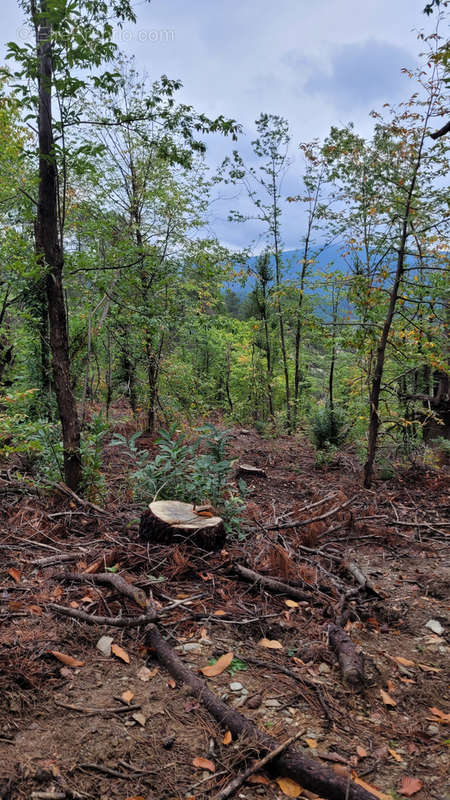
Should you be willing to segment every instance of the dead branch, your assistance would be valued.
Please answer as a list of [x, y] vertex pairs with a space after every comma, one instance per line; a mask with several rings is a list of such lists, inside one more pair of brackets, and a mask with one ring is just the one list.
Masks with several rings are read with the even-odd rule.
[[348, 507], [359, 495], [359, 493], [357, 493], [344, 503], [331, 509], [320, 516], [303, 520], [299, 520], [273, 525], [272, 524], [263, 526], [265, 530], [276, 530], [290, 528], [302, 527], [328, 518]]
[[225, 800], [233, 795], [245, 782], [252, 775], [261, 770], [270, 762], [277, 758], [282, 753], [302, 735], [302, 732], [298, 732], [295, 736], [291, 737], [284, 742], [265, 756], [257, 761], [244, 772], [237, 776], [226, 786], [213, 797], [212, 800]]
[[371, 582], [369, 578], [364, 574], [358, 565], [354, 562], [350, 562], [344, 561], [343, 565], [347, 572], [351, 574], [355, 579], [360, 586], [376, 596], [380, 596], [379, 592]]
[[52, 603], [47, 603], [48, 607], [60, 614], [91, 624], [112, 626], [115, 627], [137, 627], [141, 625], [146, 625], [150, 622], [155, 620], [158, 616], [154, 610], [147, 614], [131, 617], [112, 617], [93, 615], [78, 609], [69, 608]]
[[274, 578], [268, 576], [264, 576], [250, 569], [235, 563], [234, 568], [238, 573], [242, 577], [246, 580], [262, 586], [263, 587], [271, 591], [286, 594], [296, 599], [311, 601], [312, 597], [311, 593], [306, 593], [295, 587], [293, 587]]
[[362, 656], [356, 650], [354, 643], [343, 629], [336, 625], [330, 623], [328, 631], [330, 643], [337, 654], [344, 683], [354, 687], [361, 687], [364, 683], [364, 669]]
[[117, 592], [128, 597], [133, 600], [136, 604], [145, 609], [150, 607], [153, 602], [153, 597], [148, 598], [143, 590], [135, 587], [118, 574], [112, 573], [101, 573], [93, 574], [65, 572], [54, 575], [54, 578], [66, 580], [79, 583], [89, 583], [92, 585], [100, 584], [112, 586]]
[[[163, 639], [157, 627], [152, 623], [147, 630], [147, 642], [155, 652], [158, 660], [169, 672], [175, 680], [189, 685], [196, 697], [201, 701], [212, 716], [236, 738], [244, 735], [257, 744], [258, 748], [265, 753], [270, 752], [278, 746], [276, 740], [261, 731], [248, 719], [238, 711], [229, 707], [207, 688], [206, 683], [190, 671]], [[307, 789], [331, 800], [373, 800], [373, 796], [360, 786], [339, 776], [333, 771], [300, 752], [290, 748], [275, 759], [274, 767], [278, 773], [291, 778]]]

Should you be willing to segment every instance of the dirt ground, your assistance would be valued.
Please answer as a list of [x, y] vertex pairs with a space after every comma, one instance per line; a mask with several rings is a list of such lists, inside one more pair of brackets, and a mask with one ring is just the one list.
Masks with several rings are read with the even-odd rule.
[[[104, 616], [137, 616], [143, 609], [113, 588], [68, 580], [63, 571], [81, 572], [101, 555], [114, 550], [120, 576], [152, 595], [160, 608], [176, 600], [184, 601], [161, 620], [160, 631], [194, 673], [227, 652], [235, 655], [229, 669], [208, 680], [209, 688], [280, 742], [299, 732], [297, 745], [315, 760], [369, 784], [373, 792], [419, 800], [448, 798], [449, 748], [449, 511], [448, 471], [416, 467], [388, 481], [377, 480], [371, 491], [361, 489], [361, 470], [351, 451], [342, 452], [328, 468], [316, 469], [310, 446], [297, 438], [264, 439], [254, 431], [233, 430], [232, 453], [241, 462], [261, 467], [268, 476], [248, 479], [248, 499], [242, 539], [230, 539], [220, 552], [208, 553], [183, 544], [151, 545], [138, 541], [139, 510], [132, 502], [132, 486], [124, 478], [125, 463], [109, 449], [104, 452], [109, 491], [102, 513], [58, 490], [35, 492], [11, 470], [1, 472], [0, 611], [0, 799], [9, 800], [36, 797], [201, 799], [212, 797], [257, 755], [250, 741], [232, 741], [185, 686], [176, 684], [145, 644], [145, 629], [92, 624], [60, 615], [49, 603]], [[338, 660], [328, 640], [329, 624], [341, 624], [364, 657], [365, 685], [356, 688], [344, 684]], [[236, 562], [305, 590], [306, 599], [297, 601], [240, 579], [234, 568]], [[237, 791], [236, 798], [285, 798], [276, 775], [266, 772]], [[359, 587], [348, 566], [355, 562], [373, 587]], [[102, 635], [112, 636], [115, 653], [103, 655], [96, 645]]]

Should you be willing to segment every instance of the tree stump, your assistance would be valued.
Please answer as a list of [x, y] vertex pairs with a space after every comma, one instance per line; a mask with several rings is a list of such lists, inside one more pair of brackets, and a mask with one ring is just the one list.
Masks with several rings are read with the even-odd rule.
[[223, 519], [208, 512], [197, 513], [193, 505], [177, 501], [157, 501], [150, 504], [149, 508], [143, 513], [140, 521], [139, 536], [141, 540], [155, 543], [170, 544], [174, 541], [180, 540], [191, 543], [208, 551], [213, 551], [223, 547], [226, 537]]

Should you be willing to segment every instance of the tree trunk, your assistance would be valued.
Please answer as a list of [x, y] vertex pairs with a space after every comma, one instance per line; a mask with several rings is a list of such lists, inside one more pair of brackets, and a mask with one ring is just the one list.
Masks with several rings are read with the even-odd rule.
[[[39, 116], [38, 120], [39, 142], [39, 195], [36, 225], [36, 246], [38, 259], [46, 275], [45, 280], [48, 310], [50, 347], [52, 359], [53, 378], [60, 420], [62, 426], [65, 482], [73, 491], [78, 491], [82, 479], [80, 444], [80, 428], [75, 400], [70, 383], [70, 365], [66, 310], [63, 285], [63, 253], [58, 231], [57, 168], [54, 149], [51, 100], [52, 86], [52, 67], [51, 30], [46, 20], [41, 18], [36, 24], [39, 59]], [[41, 12], [46, 13], [46, 0], [41, 0]]]

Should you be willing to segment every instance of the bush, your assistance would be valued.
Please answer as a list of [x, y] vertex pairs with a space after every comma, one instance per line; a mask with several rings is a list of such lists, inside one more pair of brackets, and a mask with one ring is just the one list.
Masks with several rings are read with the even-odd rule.
[[311, 422], [312, 434], [314, 445], [320, 450], [328, 450], [331, 446], [338, 447], [345, 441], [348, 432], [347, 419], [344, 411], [340, 408], [331, 409], [327, 406], [316, 413]]
[[138, 448], [136, 442], [140, 434], [135, 434], [128, 442], [124, 436], [116, 434], [109, 446], [121, 446], [125, 447], [135, 468], [132, 475], [134, 496], [138, 502], [148, 503], [157, 499], [169, 499], [187, 502], [198, 505], [207, 502], [216, 507], [223, 518], [228, 531], [239, 531], [239, 516], [244, 507], [243, 498], [246, 487], [243, 481], [239, 481], [239, 494], [230, 487], [230, 476], [232, 468], [232, 460], [226, 455], [230, 432], [218, 430], [214, 425], [209, 424], [197, 429], [198, 437], [191, 442], [176, 434], [176, 426], [172, 425], [168, 430], [162, 430], [156, 442], [158, 449], [156, 457], [152, 461], [148, 452]]

